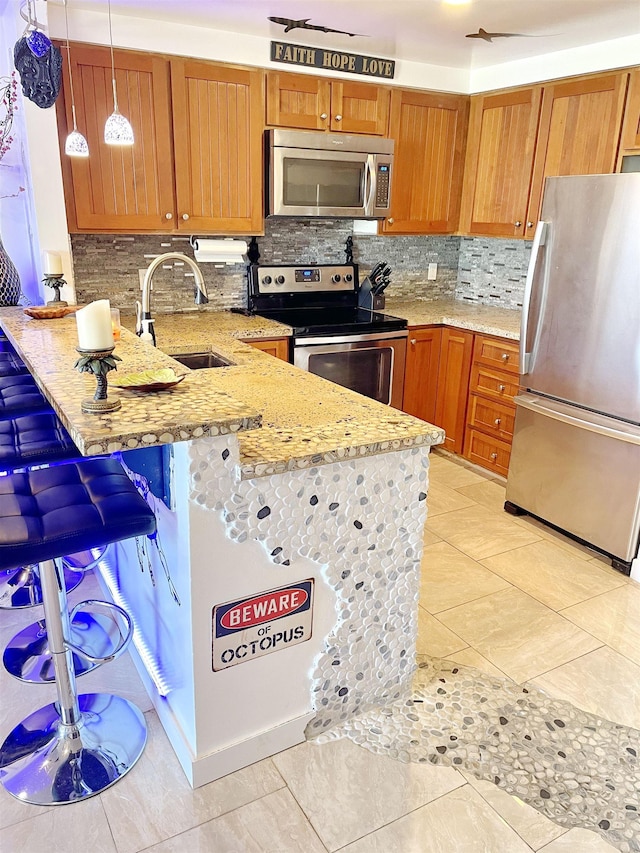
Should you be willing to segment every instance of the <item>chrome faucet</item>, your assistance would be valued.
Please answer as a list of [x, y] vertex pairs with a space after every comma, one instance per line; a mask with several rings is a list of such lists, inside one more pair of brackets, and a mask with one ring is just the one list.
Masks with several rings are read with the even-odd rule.
[[142, 302], [136, 302], [136, 333], [143, 340], [152, 341], [154, 346], [156, 345], [155, 333], [150, 310], [150, 296], [153, 276], [156, 269], [164, 262], [168, 260], [179, 260], [187, 263], [193, 271], [195, 288], [194, 297], [195, 304], [205, 304], [209, 301], [206, 287], [202, 273], [198, 265], [189, 257], [179, 252], [169, 252], [158, 256], [150, 263], [144, 275], [142, 286]]

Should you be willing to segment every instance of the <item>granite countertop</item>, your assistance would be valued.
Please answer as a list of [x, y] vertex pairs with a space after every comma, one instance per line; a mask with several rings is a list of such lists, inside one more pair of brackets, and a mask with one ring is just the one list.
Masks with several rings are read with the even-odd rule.
[[437, 325], [447, 325], [472, 331], [517, 340], [520, 336], [521, 311], [453, 299], [444, 299], [432, 301], [388, 297], [386, 301], [385, 313], [405, 318], [410, 326]]
[[[442, 443], [444, 430], [304, 372], [237, 339], [287, 336], [292, 332], [288, 327], [258, 318], [229, 313], [204, 311], [155, 317], [158, 348], [151, 347], [125, 328], [114, 352], [123, 360], [118, 366], [119, 374], [169, 366], [188, 376], [171, 390], [149, 393], [110, 387], [109, 397], [117, 397], [123, 402], [120, 410], [100, 416], [82, 414], [80, 400], [93, 395], [96, 380], [75, 370], [77, 336], [74, 316], [51, 320], [35, 320], [24, 315], [21, 308], [1, 308], [0, 325], [16, 347], [82, 453], [87, 455], [167, 443], [230, 432], [238, 432], [242, 477], [247, 478], [355, 457], [374, 455], [395, 449]], [[169, 352], [215, 351], [233, 363], [228, 367], [191, 371], [171, 358]]]

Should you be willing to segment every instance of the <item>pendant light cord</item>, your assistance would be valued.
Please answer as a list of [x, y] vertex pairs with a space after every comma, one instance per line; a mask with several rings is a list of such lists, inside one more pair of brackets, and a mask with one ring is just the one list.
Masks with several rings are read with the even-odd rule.
[[110, 46], [110, 50], [112, 74], [112, 82], [114, 102], [114, 112], [117, 113], [119, 112], [118, 108], [116, 88], [113, 45], [111, 12], [111, 0], [108, 0], [108, 14], [109, 24]]
[[68, 66], [69, 78], [70, 84], [71, 104], [73, 123], [73, 128], [75, 132], [77, 129], [75, 103], [70, 56], [69, 31], [68, 21], [67, 0], [64, 0], [66, 35], [66, 43]]

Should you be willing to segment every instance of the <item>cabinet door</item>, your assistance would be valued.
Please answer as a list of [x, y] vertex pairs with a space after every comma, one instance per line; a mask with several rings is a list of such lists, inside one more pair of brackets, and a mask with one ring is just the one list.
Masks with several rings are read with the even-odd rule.
[[275, 72], [267, 72], [267, 93], [266, 124], [275, 126], [316, 130], [325, 130], [329, 127], [330, 105], [330, 81], [315, 76]]
[[527, 226], [526, 219], [542, 93], [541, 86], [506, 93], [473, 96], [471, 103], [460, 229], [467, 233], [511, 237], [523, 237]]
[[[132, 124], [135, 142], [130, 148], [104, 144], [104, 125], [113, 108], [111, 63], [109, 48], [75, 45], [70, 52], [78, 127], [87, 139], [91, 156], [87, 158], [61, 156], [70, 231], [150, 231], [173, 230], [175, 226], [175, 212], [168, 67], [167, 61], [154, 55], [114, 50], [114, 59], [119, 110]], [[62, 153], [66, 136], [73, 126], [69, 88], [68, 68], [66, 60], [63, 64], [64, 98], [58, 101], [58, 120]]]
[[403, 411], [431, 423], [435, 423], [439, 364], [442, 332], [441, 328], [410, 329], [408, 342], [404, 384]]
[[473, 333], [445, 327], [442, 332], [442, 338], [438, 380], [438, 391], [435, 424], [443, 428], [446, 434], [444, 448], [462, 455], [463, 447], [470, 371], [473, 347]]
[[383, 232], [388, 233], [420, 234], [425, 233], [450, 233], [458, 228], [462, 176], [468, 117], [468, 97], [394, 89], [391, 96], [390, 134], [395, 140], [394, 174], [392, 178], [391, 215], [383, 222]]
[[636, 68], [630, 73], [629, 88], [625, 108], [622, 133], [621, 146], [621, 152], [618, 167], [619, 171], [622, 165], [621, 158], [625, 153], [640, 154], [640, 68]]
[[[528, 216], [528, 221], [535, 223], [538, 217], [545, 179], [549, 176], [568, 175], [607, 174], [615, 171], [628, 73], [617, 73], [550, 85], [544, 89]], [[531, 230], [528, 236], [534, 236]]]
[[331, 86], [331, 131], [337, 131], [375, 135], [386, 135], [388, 126], [390, 95], [390, 90], [370, 84], [347, 81], [332, 81]]
[[289, 337], [274, 339], [243, 339], [245, 343], [268, 354], [285, 361], [289, 361]]
[[173, 105], [176, 175], [177, 225], [180, 230], [192, 232], [205, 231], [226, 234], [240, 233], [253, 234], [262, 229], [262, 140], [263, 120], [262, 71], [181, 59], [171, 59], [171, 84]]

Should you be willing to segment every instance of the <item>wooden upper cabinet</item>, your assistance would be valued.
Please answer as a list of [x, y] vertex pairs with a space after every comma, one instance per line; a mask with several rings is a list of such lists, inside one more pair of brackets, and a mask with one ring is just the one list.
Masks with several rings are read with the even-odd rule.
[[177, 220], [178, 229], [192, 232], [249, 233], [262, 230], [262, 133], [263, 123], [262, 72], [206, 62], [171, 58], [171, 87], [173, 102]]
[[534, 224], [538, 218], [545, 178], [550, 176], [565, 175], [608, 174], [615, 171], [628, 78], [628, 72], [622, 72], [560, 82], [544, 87], [528, 214], [527, 219]]
[[395, 154], [392, 180], [390, 216], [383, 223], [384, 233], [414, 234], [454, 232], [458, 226], [464, 157], [468, 119], [469, 97], [408, 90], [394, 89], [391, 96], [390, 135], [395, 141]]
[[624, 114], [618, 169], [622, 168], [622, 157], [626, 154], [640, 154], [640, 68], [636, 68], [630, 74], [628, 94]]
[[377, 135], [386, 135], [388, 127], [390, 89], [370, 84], [350, 81], [339, 81], [308, 75], [274, 72], [267, 72], [267, 95], [266, 124], [281, 127]]
[[[104, 125], [113, 108], [111, 64], [109, 48], [74, 45], [71, 58], [78, 128], [86, 137], [90, 152], [89, 158], [62, 157], [69, 227], [69, 231], [156, 231], [173, 229], [174, 195], [172, 175], [173, 165], [168, 66], [165, 60], [152, 54], [114, 50], [114, 59], [119, 111], [130, 120], [134, 132], [135, 144], [129, 147], [109, 146], [104, 143]], [[67, 132], [73, 128], [67, 66], [66, 60], [63, 65], [65, 99], [60, 99], [58, 118], [62, 152]]]
[[527, 214], [542, 94], [540, 86], [520, 90], [488, 95], [478, 95], [471, 98], [471, 102], [460, 228], [464, 233], [511, 237], [523, 237], [527, 228]]

